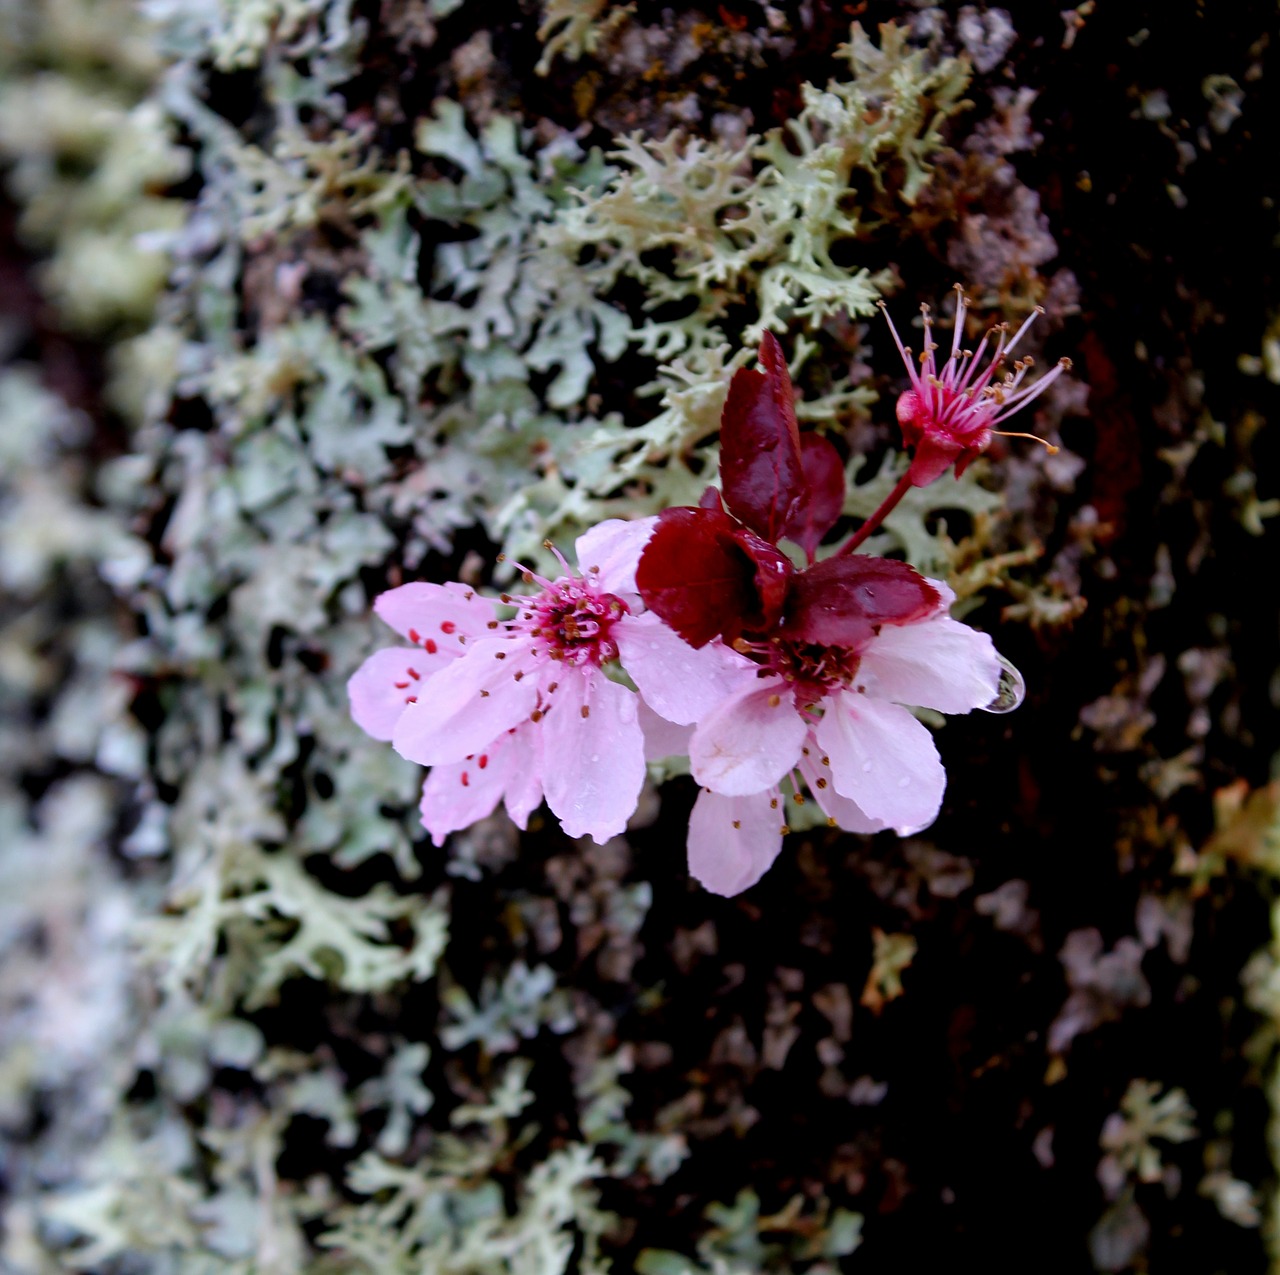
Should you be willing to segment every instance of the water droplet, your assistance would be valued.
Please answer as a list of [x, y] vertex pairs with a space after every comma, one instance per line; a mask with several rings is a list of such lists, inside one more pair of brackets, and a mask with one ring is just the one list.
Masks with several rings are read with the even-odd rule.
[[1001, 669], [996, 697], [988, 704], [983, 707], [984, 711], [1001, 714], [1013, 711], [1022, 703], [1025, 697], [1025, 683], [1018, 669], [1002, 655], [997, 654]]
[[898, 788], [905, 788], [909, 786], [911, 781], [909, 776], [903, 775], [898, 780]]
[[865, 760], [862, 765], [862, 769], [864, 773], [870, 773], [873, 769], [873, 762], [870, 760]]
[[599, 754], [592, 754], [589, 760], [593, 763], [599, 763]]

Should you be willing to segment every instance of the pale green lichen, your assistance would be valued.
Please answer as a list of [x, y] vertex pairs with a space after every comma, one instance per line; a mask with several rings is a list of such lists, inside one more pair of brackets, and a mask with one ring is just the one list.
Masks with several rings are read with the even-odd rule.
[[758, 1194], [748, 1187], [739, 1193], [732, 1206], [716, 1203], [708, 1206], [704, 1215], [710, 1226], [698, 1243], [698, 1263], [670, 1251], [645, 1249], [636, 1264], [637, 1275], [771, 1275], [803, 1271], [810, 1275], [834, 1275], [840, 1268], [838, 1260], [854, 1252], [861, 1242], [862, 1216], [843, 1209], [832, 1209], [824, 1196], [813, 1202], [798, 1194], [774, 1215], [763, 1215]]
[[[190, 154], [175, 144], [173, 127], [156, 100], [139, 100], [157, 61], [137, 49], [141, 29], [123, 4], [94, 5], [64, 1], [39, 8], [24, 41], [9, 50], [10, 72], [0, 84], [0, 159], [7, 162], [6, 185], [23, 209], [18, 230], [30, 244], [51, 254], [42, 271], [44, 285], [70, 324], [93, 333], [124, 325], [137, 326], [147, 321], [167, 275], [166, 247], [185, 219], [183, 203], [158, 193], [188, 175]], [[114, 19], [120, 26], [95, 49], [82, 47], [81, 40]], [[111, 70], [95, 75], [73, 74], [79, 59], [100, 59]]]
[[635, 5], [611, 3], [607, 0], [542, 0], [543, 17], [536, 34], [545, 47], [535, 69], [537, 74], [546, 76], [558, 56], [572, 63], [595, 52], [603, 39], [634, 12]]
[[[45, 5], [0, 106], [13, 190], [50, 262], [43, 280], [69, 320], [124, 336], [148, 318], [171, 268], [156, 327], [114, 350], [112, 401], [131, 421], [128, 448], [92, 474], [79, 454], [84, 422], [22, 370], [0, 379], [0, 404], [24, 441], [0, 502], [0, 565], [20, 602], [0, 627], [0, 690], [20, 725], [4, 745], [2, 874], [28, 894], [49, 934], [81, 925], [94, 950], [47, 952], [8, 925], [0, 990], [6, 1006], [41, 988], [0, 1041], [0, 1115], [21, 1133], [44, 1090], [93, 1098], [54, 1103], [50, 1178], [27, 1166], [7, 1215], [5, 1259], [18, 1269], [135, 1269], [200, 1273], [603, 1271], [600, 1184], [638, 1172], [662, 1182], [689, 1153], [674, 1114], [642, 1129], [629, 1120], [631, 1049], [600, 1044], [610, 1017], [525, 946], [492, 951], [472, 978], [477, 938], [454, 923], [458, 893], [509, 857], [515, 832], [500, 820], [454, 840], [445, 887], [417, 893], [416, 769], [368, 742], [349, 720], [343, 683], [379, 640], [368, 593], [478, 525], [517, 558], [613, 513], [628, 517], [696, 499], [715, 465], [714, 439], [728, 379], [764, 327], [787, 334], [807, 422], [836, 431], [872, 399], [851, 377], [820, 381], [834, 323], [868, 313], [889, 279], [840, 262], [872, 228], [855, 184], [907, 207], [927, 183], [943, 120], [963, 107], [964, 65], [913, 49], [901, 29], [850, 33], [843, 78], [807, 93], [791, 125], [736, 147], [687, 137], [620, 139], [608, 160], [564, 134], [492, 112], [480, 127], [444, 98], [410, 121], [415, 154], [383, 154], [336, 90], [354, 78], [365, 31], [348, 0], [147, 0], [175, 64], [140, 103], [159, 67], [139, 61], [132, 10], [108, 4], [119, 28], [94, 51], [77, 42], [92, 5]], [[593, 933], [598, 977], [629, 990], [652, 892], [618, 848], [576, 851], [545, 891], [511, 899], [512, 933], [532, 931], [560, 908]], [[858, 1244], [859, 1217], [820, 1198], [765, 1216], [747, 1191], [732, 1208], [712, 1207], [697, 1259], [648, 1254], [686, 1269], [830, 1270]], [[877, 542], [938, 571], [950, 550], [937, 510], [989, 511], [974, 472], [900, 508]], [[522, 1053], [538, 1040], [571, 1049], [577, 1129], [549, 1145], [529, 1114], [540, 1079]], [[325, 1043], [309, 1050], [268, 1043], [270, 1015], [303, 985], [325, 985]], [[208, 59], [219, 71], [257, 74], [261, 114], [243, 130], [215, 113]], [[321, 1126], [326, 1169], [292, 1180], [282, 1166], [292, 1120]], [[546, 58], [590, 53], [592, 35], [564, 5], [547, 6]], [[430, 986], [436, 1017], [365, 1035], [357, 1022], [371, 1004], [390, 1016]], [[645, 367], [644, 412], [599, 373], [624, 357]], [[177, 135], [192, 139], [201, 189], [186, 208], [158, 193], [186, 173]], [[127, 885], [103, 848], [121, 809], [138, 882]], [[855, 515], [899, 472], [892, 455], [848, 499]], [[36, 1054], [68, 1000], [86, 1011], [51, 1054]], [[26, 767], [59, 774], [34, 804], [13, 778]], [[353, 1085], [338, 1057], [340, 1039], [368, 1055], [367, 1078]], [[37, 836], [48, 865], [44, 892], [23, 878]], [[149, 734], [127, 712], [140, 690], [153, 700]], [[465, 1098], [445, 1119], [434, 1068]], [[129, 272], [85, 267], [114, 244]], [[98, 68], [84, 83], [63, 66], [76, 58]], [[432, 0], [425, 17], [443, 20], [457, 4]], [[340, 301], [311, 304], [310, 282]]]
[[1135, 1078], [1129, 1084], [1117, 1110], [1105, 1121], [1099, 1141], [1104, 1153], [1097, 1175], [1110, 1204], [1089, 1235], [1089, 1246], [1097, 1269], [1107, 1271], [1126, 1270], [1145, 1246], [1150, 1229], [1137, 1198], [1136, 1187], [1169, 1178], [1168, 1189], [1176, 1192], [1179, 1177], [1170, 1175], [1160, 1143], [1176, 1145], [1196, 1138], [1195, 1113], [1184, 1091], [1175, 1088], [1161, 1094], [1161, 1084]]
[[1176, 1144], [1188, 1141], [1196, 1136], [1195, 1113], [1183, 1091], [1176, 1088], [1161, 1094], [1161, 1084], [1142, 1080], [1132, 1080], [1121, 1100], [1119, 1111], [1109, 1116], [1100, 1136], [1100, 1144], [1118, 1174], [1144, 1184], [1159, 1181], [1164, 1168], [1160, 1149], [1155, 1145], [1157, 1141]]
[[[729, 376], [765, 329], [784, 332], [797, 325], [797, 370], [816, 347], [801, 336], [836, 315], [869, 316], [890, 279], [836, 263], [834, 249], [868, 234], [873, 218], [857, 203], [855, 173], [883, 192], [885, 159], [902, 165], [901, 200], [909, 206], [927, 183], [943, 120], [961, 110], [968, 73], [963, 62], [945, 59], [932, 64], [923, 51], [910, 49], [904, 29], [885, 25], [878, 47], [857, 24], [836, 54], [848, 64], [850, 78], [804, 88], [804, 108], [788, 125], [734, 147], [674, 132], [661, 140], [627, 136], [609, 156], [616, 168], [598, 190], [583, 191], [541, 231], [544, 248], [561, 254], [560, 276], [588, 253], [587, 262], [575, 270], [600, 297], [610, 295], [624, 278], [639, 284], [646, 298], [643, 313], [625, 333], [638, 352], [657, 361], [656, 376], [640, 393], [659, 400], [660, 412], [639, 429], [607, 418], [567, 451], [555, 448], [555, 465], [501, 512], [499, 527], [512, 554], [536, 554], [540, 536], [567, 534], [619, 510], [610, 499], [625, 482], [629, 507], [640, 512], [694, 501], [715, 458], [714, 438]], [[819, 395], [802, 395], [801, 415], [816, 424], [835, 425], [872, 400], [866, 389], [838, 379]], [[745, 309], [745, 322], [728, 327], [727, 316]]]
[[350, 1192], [364, 1202], [340, 1207], [333, 1214], [334, 1225], [320, 1237], [321, 1246], [334, 1252], [341, 1270], [379, 1275], [414, 1275], [427, 1269], [446, 1275], [520, 1275], [524, 1271], [560, 1275], [572, 1269], [584, 1275], [603, 1275], [609, 1265], [599, 1256], [598, 1243], [612, 1221], [598, 1206], [596, 1184], [606, 1172], [589, 1148], [578, 1143], [553, 1152], [523, 1176], [512, 1207], [492, 1174], [520, 1138], [513, 1124], [534, 1099], [526, 1086], [529, 1064], [517, 1059], [506, 1066], [487, 1103], [456, 1108], [450, 1122], [459, 1131], [437, 1134], [425, 1155], [412, 1164], [395, 1163], [369, 1151], [353, 1164], [346, 1184]]

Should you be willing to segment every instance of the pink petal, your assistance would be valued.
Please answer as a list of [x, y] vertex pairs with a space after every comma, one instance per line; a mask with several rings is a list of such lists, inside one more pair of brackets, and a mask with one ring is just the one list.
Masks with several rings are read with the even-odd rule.
[[833, 775], [822, 748], [811, 731], [798, 765], [812, 798], [827, 817], [834, 820], [839, 827], [850, 832], [869, 834], [883, 830], [887, 826], [883, 821], [870, 818], [855, 801], [838, 793], [835, 788]]
[[945, 774], [929, 731], [903, 707], [846, 690], [824, 700], [825, 713], [815, 732], [815, 739], [829, 758], [833, 784], [838, 794], [850, 798], [870, 818], [900, 831], [921, 829], [935, 819], [945, 787]]
[[728, 897], [741, 892], [757, 882], [777, 858], [782, 846], [782, 816], [776, 791], [768, 791], [746, 796], [727, 797], [704, 789], [699, 795], [690, 817], [688, 836], [688, 861], [690, 874], [710, 892]]
[[657, 521], [655, 516], [630, 521], [618, 519], [607, 520], [590, 529], [577, 539], [575, 549], [580, 571], [584, 577], [593, 577], [604, 591], [636, 593], [637, 589], [635, 575], [640, 555], [652, 535]]
[[374, 652], [348, 680], [347, 687], [353, 721], [376, 740], [390, 741], [401, 714], [419, 697], [429, 676], [453, 657], [430, 657], [421, 648], [389, 648]]
[[865, 685], [867, 694], [899, 703], [929, 707], [945, 713], [964, 713], [990, 703], [998, 695], [1000, 664], [989, 636], [943, 615], [921, 623], [897, 627], [886, 626], [864, 651], [859, 668], [858, 685]]
[[461, 638], [471, 639], [484, 635], [495, 618], [495, 604], [461, 583], [452, 582], [441, 585], [422, 582], [413, 582], [385, 592], [374, 600], [374, 609], [381, 619], [410, 641], [432, 654], [439, 650], [457, 654], [466, 650]]
[[745, 796], [775, 786], [795, 765], [807, 732], [806, 721], [796, 709], [793, 691], [778, 677], [753, 681], [743, 690], [718, 705], [698, 723], [690, 745], [691, 771], [699, 783], [725, 796]]
[[646, 761], [660, 761], [669, 757], [687, 756], [693, 728], [692, 724], [678, 725], [660, 716], [641, 698], [637, 706], [638, 719], [644, 735]]
[[512, 821], [521, 829], [526, 828], [530, 814], [543, 802], [542, 770], [543, 766], [541, 754], [542, 733], [532, 724], [525, 724], [506, 737], [506, 748], [510, 772], [504, 796], [505, 806]]
[[559, 687], [541, 724], [544, 765], [543, 781], [547, 803], [570, 837], [590, 836], [599, 844], [622, 832], [635, 810], [645, 775], [643, 734], [637, 718], [638, 696], [631, 690], [611, 681], [591, 666], [581, 669], [567, 668], [561, 671]]
[[407, 708], [397, 722], [392, 740], [395, 749], [408, 759], [425, 765], [450, 764], [482, 750], [502, 733], [528, 719], [537, 704], [536, 665], [527, 642], [504, 638], [484, 639], [468, 647], [467, 654], [432, 676], [429, 693]]
[[927, 581], [939, 595], [939, 605], [935, 614], [949, 614], [951, 606], [956, 602], [956, 595], [947, 583], [928, 577], [924, 577]]
[[477, 769], [477, 757], [465, 761], [431, 768], [424, 783], [419, 809], [423, 827], [430, 833], [434, 846], [442, 846], [448, 834], [467, 827], [492, 813], [502, 796], [503, 786], [498, 776]]
[[621, 663], [648, 704], [661, 716], [680, 725], [695, 722], [732, 694], [746, 681], [755, 683], [757, 666], [717, 640], [697, 649], [691, 646], [652, 613], [621, 618], [613, 627], [612, 634], [618, 645]]
[[449, 833], [467, 827], [492, 813], [499, 800], [505, 798], [510, 816], [519, 827], [525, 827], [529, 813], [542, 800], [536, 766], [530, 766], [532, 728], [523, 725], [515, 731], [501, 735], [483, 751], [460, 762], [432, 767], [424, 784], [420, 806], [422, 822], [436, 846], [441, 846]]

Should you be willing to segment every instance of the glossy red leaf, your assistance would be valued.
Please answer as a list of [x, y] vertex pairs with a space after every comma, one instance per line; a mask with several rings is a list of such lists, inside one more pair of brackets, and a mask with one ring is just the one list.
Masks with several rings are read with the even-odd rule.
[[767, 634], [775, 629], [782, 615], [794, 569], [789, 559], [775, 547], [745, 527], [738, 527], [732, 534], [733, 546], [752, 566], [750, 597], [731, 628], [722, 627], [721, 634], [727, 642], [745, 633]]
[[791, 381], [780, 345], [771, 332], [764, 333], [759, 350], [760, 370], [738, 369], [731, 381], [721, 421], [720, 439], [721, 447], [720, 473], [725, 505], [741, 522], [769, 542], [775, 544], [805, 496], [805, 480]]
[[827, 439], [814, 433], [806, 433], [801, 436], [801, 459], [805, 488], [805, 497], [795, 504], [780, 534], [800, 545], [811, 563], [819, 543], [838, 519], [843, 509], [845, 493], [845, 472], [839, 453]]
[[902, 625], [926, 618], [942, 601], [939, 594], [927, 580], [905, 562], [864, 555], [831, 557], [794, 576], [786, 602], [786, 618], [779, 635], [810, 643], [856, 649], [870, 639], [884, 624]]
[[699, 648], [718, 635], [729, 641], [745, 632], [755, 632], [777, 624], [792, 571], [790, 562], [773, 547], [721, 511], [685, 507], [664, 510], [639, 562], [636, 585], [646, 605], [689, 644]]

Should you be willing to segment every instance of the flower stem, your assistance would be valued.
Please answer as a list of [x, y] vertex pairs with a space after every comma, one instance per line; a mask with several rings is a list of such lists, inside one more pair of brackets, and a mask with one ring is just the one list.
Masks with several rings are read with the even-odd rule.
[[853, 552], [878, 528], [885, 518], [896, 506], [912, 485], [910, 464], [887, 497], [838, 552], [836, 556]]

